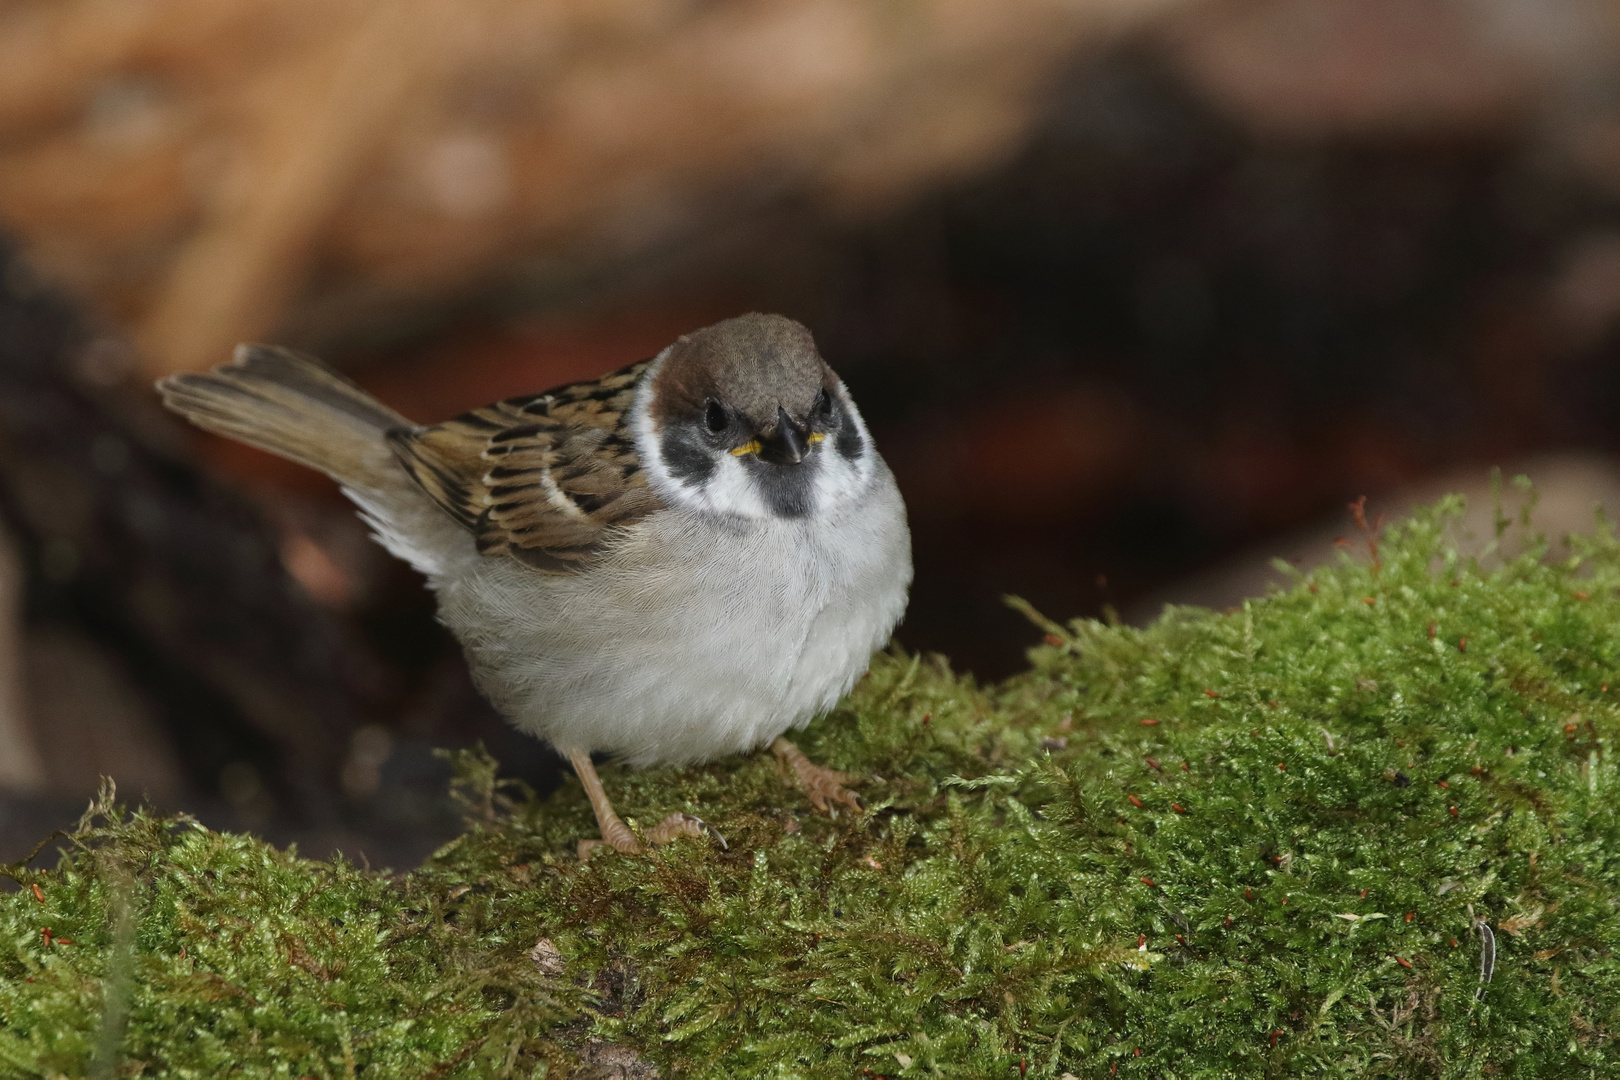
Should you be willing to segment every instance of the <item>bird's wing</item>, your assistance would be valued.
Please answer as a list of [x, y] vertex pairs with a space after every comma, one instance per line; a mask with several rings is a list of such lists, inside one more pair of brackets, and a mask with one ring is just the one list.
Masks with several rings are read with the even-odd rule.
[[538, 569], [556, 572], [581, 568], [595, 559], [613, 529], [634, 523], [663, 505], [647, 482], [630, 428], [630, 413], [641, 376], [651, 362], [644, 361], [595, 380], [492, 404], [436, 426], [390, 431], [389, 442], [411, 476], [438, 505], [474, 533], [481, 554], [507, 553]]

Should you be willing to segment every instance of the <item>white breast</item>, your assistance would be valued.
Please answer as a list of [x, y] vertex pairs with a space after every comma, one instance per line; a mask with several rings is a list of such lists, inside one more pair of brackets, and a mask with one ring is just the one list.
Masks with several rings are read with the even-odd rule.
[[443, 621], [461, 640], [481, 689], [511, 721], [564, 750], [608, 751], [636, 764], [691, 763], [757, 748], [831, 707], [866, 669], [872, 652], [883, 646], [903, 612], [911, 576], [909, 535], [900, 494], [880, 461], [863, 496], [842, 504], [834, 513], [796, 520], [733, 521], [683, 510], [664, 510], [632, 528], [605, 561], [575, 575], [542, 575], [506, 557], [463, 562], [435, 582]]

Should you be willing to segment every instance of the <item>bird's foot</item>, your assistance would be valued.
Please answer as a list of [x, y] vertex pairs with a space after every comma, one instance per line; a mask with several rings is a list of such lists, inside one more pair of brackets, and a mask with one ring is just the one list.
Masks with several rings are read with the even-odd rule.
[[855, 810], [865, 809], [859, 797], [845, 786], [846, 777], [838, 771], [815, 764], [791, 742], [779, 737], [771, 744], [771, 750], [779, 761], [791, 768], [796, 785], [808, 798], [817, 811], [836, 817], [838, 803]]
[[[696, 816], [681, 812], [671, 814], [646, 834], [646, 840], [657, 847], [684, 836], [700, 839], [711, 835], [723, 850], [728, 850], [728, 845], [719, 831]], [[626, 825], [615, 815], [604, 824], [603, 839], [588, 839], [579, 841], [578, 854], [581, 861], [587, 860], [603, 847], [610, 847], [622, 854], [639, 854], [644, 850]]]
[[[641, 843], [614, 810], [587, 751], [569, 751], [567, 755], [576, 770], [595, 813], [602, 838], [598, 840], [580, 840], [577, 853], [582, 861], [588, 859], [601, 847], [607, 846], [622, 854], [640, 854], [643, 850]], [[663, 845], [683, 835], [701, 839], [706, 833], [713, 836], [723, 850], [728, 846], [719, 831], [693, 815], [677, 812], [670, 815], [647, 833], [647, 840], [654, 845]]]

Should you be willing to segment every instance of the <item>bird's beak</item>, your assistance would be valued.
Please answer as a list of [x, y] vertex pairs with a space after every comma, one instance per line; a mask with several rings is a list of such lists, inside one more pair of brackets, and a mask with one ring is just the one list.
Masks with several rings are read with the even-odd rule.
[[799, 464], [804, 458], [808, 444], [809, 433], [807, 427], [792, 420], [779, 405], [776, 427], [772, 433], [760, 437], [761, 448], [758, 455], [763, 459], [778, 464]]

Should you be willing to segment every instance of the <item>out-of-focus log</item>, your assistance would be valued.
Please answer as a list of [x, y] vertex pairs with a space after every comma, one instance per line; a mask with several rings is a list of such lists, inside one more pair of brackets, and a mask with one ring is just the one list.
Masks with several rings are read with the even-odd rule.
[[163, 75], [191, 91], [239, 78], [245, 64], [259, 63], [330, 32], [331, 14], [340, 13], [346, 4], [313, 0], [278, 0], [274, 3], [219, 3], [214, 0], [54, 0], [47, 3], [15, 3], [0, 15], [0, 137], [13, 139], [29, 131], [74, 120], [112, 80], [143, 75]]
[[235, 341], [266, 335], [298, 282], [298, 270], [411, 92], [433, 82], [454, 45], [445, 39], [451, 0], [369, 0], [358, 7], [355, 28], [309, 58], [291, 63], [264, 106], [254, 146], [239, 166], [254, 179], [240, 184], [237, 198], [215, 208], [178, 256], [158, 305], [141, 327], [139, 340], [156, 373], [177, 369], [201, 369], [222, 361]]
[[1274, 135], [1322, 137], [1438, 131], [1468, 133], [1500, 129], [1504, 121], [1533, 112], [1545, 78], [1530, 43], [1511, 33], [1493, 4], [1456, 0], [1216, 0], [1175, 20], [1164, 35], [1171, 56], [1218, 107], [1253, 127]]
[[520, 274], [536, 258], [591, 271], [735, 223], [740, 211], [776, 199], [860, 213], [994, 162], [1022, 140], [1047, 85], [1073, 54], [1184, 0], [945, 0], [897, 7], [854, 0], [746, 0], [718, 5], [659, 0], [535, 4], [524, 0], [247, 0], [226, 6], [199, 0], [15, 0], [0, 21], [0, 214], [54, 275], [95, 297], [105, 313], [138, 330], [149, 373], [219, 363], [238, 339], [275, 333], [306, 338]]

